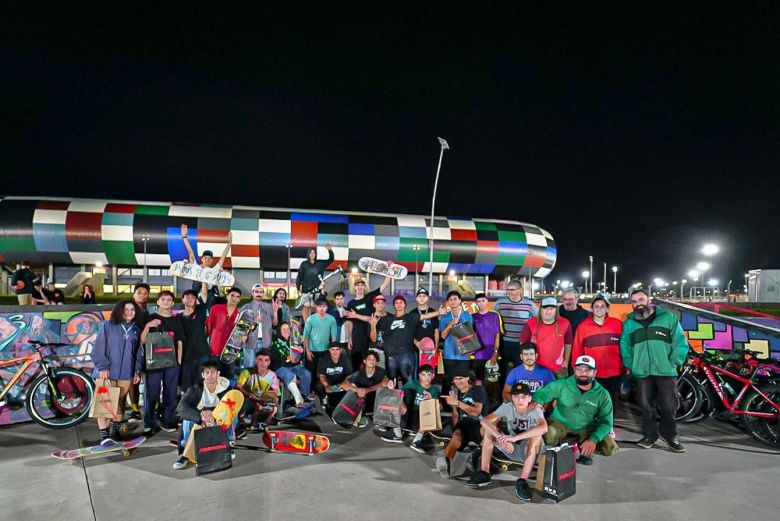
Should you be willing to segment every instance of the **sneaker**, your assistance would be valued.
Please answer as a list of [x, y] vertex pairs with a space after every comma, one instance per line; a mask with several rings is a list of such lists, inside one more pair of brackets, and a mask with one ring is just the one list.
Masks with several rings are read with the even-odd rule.
[[675, 438], [667, 442], [667, 445], [669, 449], [673, 452], [678, 453], [682, 453], [686, 452], [686, 450], [683, 445], [679, 442], [677, 438]]
[[174, 470], [180, 470], [186, 468], [189, 464], [190, 463], [189, 459], [183, 456], [180, 456], [172, 466]]
[[112, 429], [109, 438], [110, 439], [116, 442], [122, 442], [123, 438], [118, 427], [117, 429]]
[[420, 440], [413, 440], [409, 446], [411, 449], [417, 452], [422, 454], [427, 452], [423, 446], [422, 443], [422, 438], [418, 439]]
[[358, 424], [358, 428], [365, 428], [370, 424], [370, 420], [366, 417], [361, 417], [361, 418]]
[[493, 482], [489, 474], [481, 470], [479, 470], [464, 484], [468, 487], [473, 488], [479, 488], [487, 486], [493, 483]]
[[593, 460], [592, 457], [581, 455], [580, 455], [576, 462], [582, 465], [588, 466], [593, 464]]
[[143, 430], [143, 435], [147, 437], [151, 436], [159, 432], [159, 427], [153, 427], [145, 426]]
[[100, 445], [102, 446], [106, 446], [115, 445], [117, 442], [110, 437], [108, 437], [106, 438], [101, 440]]
[[395, 430], [392, 432], [390, 432], [382, 436], [381, 439], [386, 442], [393, 443], [403, 443], [403, 437], [401, 433], [395, 432]]
[[380, 432], [385, 432], [389, 429], [388, 428], [384, 426], [376, 425], [375, 428]]
[[515, 488], [517, 497], [522, 501], [526, 502], [530, 502], [532, 499], [532, 495], [530, 487], [525, 479], [520, 478], [516, 482]]
[[161, 429], [166, 432], [176, 432], [178, 429], [178, 425], [170, 424], [161, 424]]
[[138, 410], [131, 410], [128, 420], [129, 421], [135, 423], [142, 421], [142, 417], [140, 411]]
[[654, 439], [652, 440], [647, 437], [644, 437], [636, 443], [638, 447], [645, 449], [648, 449], [652, 448], [655, 444], [657, 440]]
[[241, 439], [245, 439], [247, 436], [247, 429], [240, 426], [239, 427], [236, 431], [236, 439], [241, 440]]
[[436, 467], [442, 478], [446, 479], [450, 479], [451, 462], [449, 458], [443, 457], [439, 457], [436, 461]]

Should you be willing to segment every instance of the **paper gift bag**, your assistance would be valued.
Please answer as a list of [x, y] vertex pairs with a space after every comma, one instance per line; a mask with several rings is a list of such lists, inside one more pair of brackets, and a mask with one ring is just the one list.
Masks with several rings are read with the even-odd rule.
[[119, 415], [118, 410], [120, 391], [120, 387], [113, 387], [111, 381], [107, 379], [96, 379], [95, 398], [90, 406], [89, 417], [94, 418], [110, 418], [117, 422], [123, 420]]
[[438, 399], [428, 399], [420, 402], [419, 407], [419, 431], [422, 432], [437, 431], [442, 429], [441, 416]]

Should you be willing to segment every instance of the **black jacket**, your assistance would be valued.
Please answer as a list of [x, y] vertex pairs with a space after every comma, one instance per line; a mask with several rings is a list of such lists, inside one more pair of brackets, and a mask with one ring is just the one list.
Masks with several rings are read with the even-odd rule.
[[[201, 411], [197, 408], [203, 395], [204, 385], [202, 381], [191, 386], [187, 391], [180, 401], [177, 407], [177, 411], [182, 419], [200, 423], [201, 419]], [[232, 387], [229, 380], [221, 376], [218, 385], [219, 390], [220, 386], [225, 387], [217, 392], [217, 396], [221, 399]], [[227, 381], [227, 385], [223, 384]]]
[[320, 285], [319, 276], [323, 274], [328, 265], [335, 261], [335, 257], [333, 251], [329, 250], [328, 260], [316, 260], [313, 264], [307, 259], [301, 263], [296, 280], [296, 286], [300, 287], [303, 286], [303, 292], [308, 292], [315, 289]]

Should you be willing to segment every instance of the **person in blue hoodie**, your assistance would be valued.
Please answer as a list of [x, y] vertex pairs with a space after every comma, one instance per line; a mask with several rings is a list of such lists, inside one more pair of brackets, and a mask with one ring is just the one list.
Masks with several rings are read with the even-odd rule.
[[[108, 320], [102, 323], [91, 354], [94, 364], [93, 378], [106, 379], [111, 380], [112, 386], [119, 387], [120, 391], [117, 414], [113, 422], [108, 418], [97, 418], [101, 436], [101, 443], [108, 443], [107, 440], [120, 441], [120, 427], [124, 412], [125, 399], [132, 385], [140, 382], [143, 363], [140, 340], [140, 328], [136, 319], [140, 316], [139, 307], [131, 300], [121, 300], [114, 307]], [[109, 434], [109, 423], [112, 429]]]

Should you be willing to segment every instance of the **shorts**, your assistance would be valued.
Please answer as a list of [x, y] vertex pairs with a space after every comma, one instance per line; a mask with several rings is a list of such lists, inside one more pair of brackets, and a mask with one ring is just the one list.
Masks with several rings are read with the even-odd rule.
[[311, 293], [305, 292], [301, 294], [301, 307], [315, 307], [315, 303], [316, 299], [320, 296], [320, 292]]
[[480, 445], [482, 440], [481, 427], [480, 422], [472, 420], [461, 420], [454, 426], [453, 431], [460, 429], [462, 433], [462, 440], [459, 449], [463, 449], [471, 442], [477, 445]]
[[[519, 442], [513, 443], [514, 447], [514, 451], [510, 454], [506, 452], [497, 444], [495, 446], [505, 457], [511, 461], [522, 463], [525, 459], [528, 447], [528, 440], [524, 439]], [[542, 443], [540, 450], [537, 455], [537, 462], [539, 457], [544, 450], [544, 444]]]

